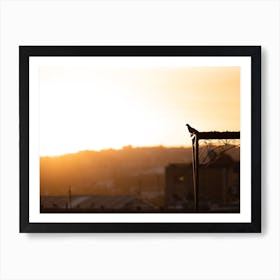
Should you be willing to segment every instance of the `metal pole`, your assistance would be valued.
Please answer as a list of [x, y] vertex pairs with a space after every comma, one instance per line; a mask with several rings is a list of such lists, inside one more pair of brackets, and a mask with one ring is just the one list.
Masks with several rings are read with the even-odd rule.
[[68, 206], [70, 210], [71, 208], [72, 200], [71, 202], [72, 198], [71, 189], [71, 184], [69, 187], [68, 194], [68, 199], [69, 205]]
[[195, 193], [196, 199], [195, 197], [196, 205], [196, 210], [199, 210], [199, 140], [197, 135], [195, 135]]
[[193, 187], [194, 203], [195, 209], [197, 208], [196, 191], [196, 179], [195, 164], [196, 160], [195, 159], [195, 137], [193, 137], [192, 140], [192, 157], [193, 161], [192, 159], [193, 175]]

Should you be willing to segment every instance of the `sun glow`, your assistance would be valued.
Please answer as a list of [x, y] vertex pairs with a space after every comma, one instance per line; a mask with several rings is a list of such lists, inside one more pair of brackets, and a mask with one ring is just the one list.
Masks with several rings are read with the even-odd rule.
[[40, 155], [56, 155], [85, 150], [98, 150], [112, 148], [117, 149], [127, 145], [138, 146], [182, 146], [191, 145], [185, 125], [187, 122], [202, 130], [239, 130], [240, 86], [240, 67], [131, 67], [127, 66], [109, 67], [93, 66], [84, 67], [56, 67], [47, 66], [41, 67], [39, 72], [40, 110]]

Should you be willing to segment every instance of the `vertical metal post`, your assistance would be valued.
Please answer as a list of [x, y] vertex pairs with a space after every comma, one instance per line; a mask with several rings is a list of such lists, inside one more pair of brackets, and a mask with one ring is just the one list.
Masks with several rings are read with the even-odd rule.
[[196, 210], [199, 210], [199, 139], [197, 135], [195, 135], [195, 192]]
[[226, 205], [227, 203], [227, 195], [228, 179], [228, 168], [227, 166], [223, 168], [223, 183], [222, 181], [223, 186], [222, 191], [223, 189], [223, 197], [222, 195], [223, 204]]
[[195, 164], [196, 160], [195, 159], [195, 137], [193, 137], [192, 140], [192, 160], [193, 176], [193, 188], [194, 204], [196, 210], [197, 206], [197, 202], [196, 197], [197, 199], [196, 192], [196, 179]]
[[70, 184], [68, 192], [68, 206], [70, 210], [71, 208], [72, 200], [71, 202], [72, 199], [71, 186]]

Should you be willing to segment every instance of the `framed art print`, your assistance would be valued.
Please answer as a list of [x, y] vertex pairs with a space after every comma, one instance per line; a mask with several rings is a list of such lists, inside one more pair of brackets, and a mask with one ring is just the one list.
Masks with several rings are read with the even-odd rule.
[[20, 232], [261, 232], [261, 46], [19, 46], [20, 146]]

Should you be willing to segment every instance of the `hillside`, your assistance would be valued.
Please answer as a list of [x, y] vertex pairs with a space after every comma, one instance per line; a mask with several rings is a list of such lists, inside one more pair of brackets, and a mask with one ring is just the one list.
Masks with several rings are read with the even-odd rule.
[[111, 195], [134, 194], [140, 192], [163, 192], [164, 186], [164, 168], [170, 163], [190, 163], [192, 159], [192, 152], [190, 147], [177, 147], [169, 148], [160, 146], [158, 147], [139, 147], [135, 148], [128, 146], [120, 150], [116, 150], [112, 149], [100, 151], [84, 151], [73, 154], [51, 157], [41, 157], [40, 162], [40, 175], [41, 195], [45, 196], [58, 195], [68, 195], [70, 187], [72, 195]]

